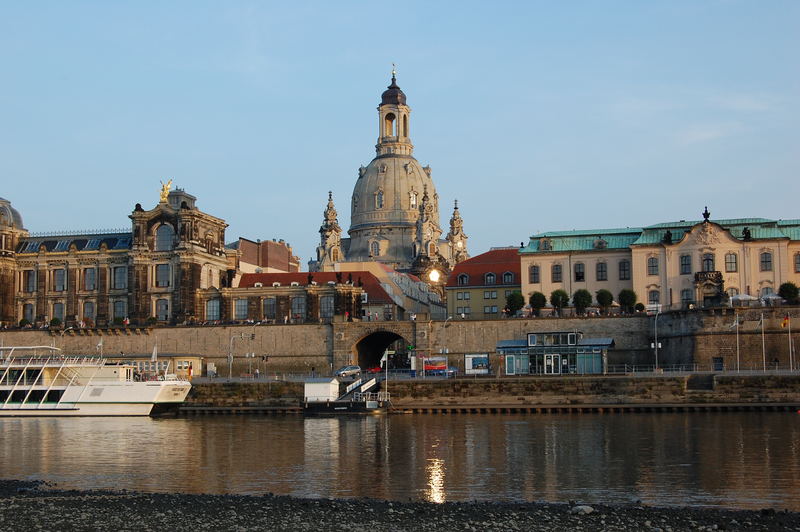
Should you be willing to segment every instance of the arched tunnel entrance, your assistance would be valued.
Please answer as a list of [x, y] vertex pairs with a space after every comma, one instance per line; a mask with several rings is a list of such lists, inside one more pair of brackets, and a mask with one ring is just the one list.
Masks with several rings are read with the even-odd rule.
[[366, 336], [357, 342], [354, 348], [357, 360], [357, 364], [363, 369], [371, 368], [381, 366], [381, 360], [385, 351], [389, 351], [389, 369], [405, 368], [409, 367], [408, 348], [410, 342], [398, 334], [390, 331], [376, 331]]

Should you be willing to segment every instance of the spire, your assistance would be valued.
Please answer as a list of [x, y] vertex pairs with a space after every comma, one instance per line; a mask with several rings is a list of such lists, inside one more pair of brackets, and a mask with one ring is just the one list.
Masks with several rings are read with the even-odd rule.
[[328, 201], [326, 210], [324, 212], [324, 218], [323, 225], [321, 228], [321, 233], [323, 230], [328, 230], [338, 228], [338, 214], [335, 208], [334, 203], [332, 197], [332, 191], [329, 191], [328, 196]]
[[463, 229], [463, 222], [458, 207], [458, 200], [454, 200], [454, 209], [450, 221], [450, 228], [446, 238], [450, 247], [450, 261], [452, 267], [469, 257], [467, 250], [466, 242], [468, 238]]

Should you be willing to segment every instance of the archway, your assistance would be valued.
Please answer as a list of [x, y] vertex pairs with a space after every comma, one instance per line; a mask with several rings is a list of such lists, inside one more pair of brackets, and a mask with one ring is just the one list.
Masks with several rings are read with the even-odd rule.
[[[358, 365], [365, 369], [381, 366], [381, 360], [385, 351], [390, 350], [389, 363], [389, 368], [405, 368], [408, 364], [407, 347], [410, 343], [407, 339], [396, 333], [390, 331], [380, 330], [372, 333], [360, 339], [354, 346], [354, 353]], [[394, 354], [390, 353], [394, 350]]]

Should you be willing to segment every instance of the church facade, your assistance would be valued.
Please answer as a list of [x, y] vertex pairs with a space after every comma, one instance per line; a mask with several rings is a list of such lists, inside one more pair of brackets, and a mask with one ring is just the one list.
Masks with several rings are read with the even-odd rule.
[[448, 274], [457, 263], [468, 258], [467, 237], [463, 229], [463, 223], [456, 202], [450, 221], [449, 232], [445, 235], [440, 223], [439, 196], [433, 181], [430, 166], [422, 166], [413, 156], [414, 147], [410, 139], [411, 110], [407, 105], [406, 96], [397, 84], [394, 71], [391, 83], [382, 95], [378, 111], [378, 137], [376, 147], [376, 155], [368, 165], [360, 167], [351, 198], [349, 237], [343, 237], [332, 195], [329, 191], [327, 208], [324, 213], [316, 259], [309, 263], [309, 271], [328, 271], [351, 270], [365, 263], [379, 263], [398, 271], [412, 273], [442, 293]]

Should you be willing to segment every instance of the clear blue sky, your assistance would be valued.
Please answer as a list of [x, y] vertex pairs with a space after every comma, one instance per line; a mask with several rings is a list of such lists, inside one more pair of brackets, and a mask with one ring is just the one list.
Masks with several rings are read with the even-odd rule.
[[149, 209], [158, 201], [159, 180], [168, 178], [198, 197], [198, 207], [229, 222], [227, 238], [284, 238], [305, 263], [314, 253], [328, 189], [333, 191], [343, 228], [349, 227], [349, 201], [359, 166], [372, 160], [377, 133], [377, 106], [394, 61], [412, 113], [411, 134], [417, 159], [432, 166], [446, 230], [453, 199], [458, 198], [472, 255], [498, 245], [517, 245], [537, 231], [637, 226], [698, 217], [706, 204], [714, 217], [798, 218], [800, 151], [800, 65], [800, 1], [638, 1], [626, 2], [98, 2], [2, 2], [0, 6], [0, 194], [21, 211], [29, 231], [126, 227], [135, 202]]

